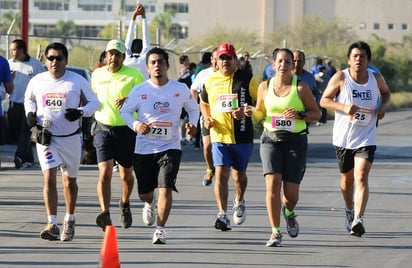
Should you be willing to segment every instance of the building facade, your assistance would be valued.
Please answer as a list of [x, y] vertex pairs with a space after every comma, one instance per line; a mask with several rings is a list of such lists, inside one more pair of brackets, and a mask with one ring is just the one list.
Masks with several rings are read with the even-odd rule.
[[218, 25], [227, 29], [242, 29], [255, 32], [262, 42], [268, 34], [275, 32], [280, 26], [287, 25], [292, 26], [301, 22], [305, 16], [319, 16], [328, 21], [338, 20], [341, 25], [354, 32], [362, 39], [367, 39], [370, 35], [374, 34], [388, 41], [400, 42], [404, 36], [411, 35], [412, 18], [410, 14], [412, 10], [412, 0], [365, 0], [361, 1], [357, 0], [233, 0], [229, 1], [213, 0], [207, 1], [189, 1], [189, 38], [194, 39], [200, 38]]
[[[295, 0], [210, 0], [206, 1], [198, 0], [140, 0], [146, 8], [148, 20], [152, 19], [157, 13], [161, 13], [170, 8], [174, 8], [178, 12], [172, 19], [174, 32], [177, 38], [188, 38], [195, 41], [211, 31], [218, 25], [228, 29], [243, 29], [258, 33], [259, 41], [263, 41], [267, 35], [274, 32], [282, 25], [294, 25], [298, 23], [306, 16], [319, 16], [328, 21], [338, 19], [344, 26], [353, 31], [361, 38], [366, 40], [372, 33], [388, 41], [399, 42], [406, 35], [411, 35], [412, 16], [409, 15], [412, 8], [412, 0], [406, 0]], [[58, 20], [72, 20], [76, 24], [78, 37], [95, 37], [109, 23], [117, 23], [126, 27], [131, 14], [136, 4], [136, 0], [29, 0], [29, 15], [30, 31], [29, 35], [39, 36], [48, 35], [55, 27]], [[10, 10], [18, 13], [21, 9], [21, 0], [1, 0], [0, 5], [0, 16]]]

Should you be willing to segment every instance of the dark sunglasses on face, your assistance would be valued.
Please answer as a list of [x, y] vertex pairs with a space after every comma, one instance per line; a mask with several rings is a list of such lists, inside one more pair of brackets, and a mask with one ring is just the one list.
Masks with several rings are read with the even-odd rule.
[[63, 60], [65, 58], [62, 56], [50, 56], [46, 57], [47, 59], [48, 60], [51, 62], [55, 61], [54, 60], [58, 61], [58, 62]]
[[232, 57], [224, 54], [219, 57], [220, 60], [224, 60], [229, 61], [233, 59], [233, 57]]

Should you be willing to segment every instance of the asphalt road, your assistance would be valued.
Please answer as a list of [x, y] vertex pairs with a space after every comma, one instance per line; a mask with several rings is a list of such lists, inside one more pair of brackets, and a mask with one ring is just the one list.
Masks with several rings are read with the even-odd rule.
[[[201, 179], [205, 169], [200, 151], [195, 151], [192, 145], [183, 146], [183, 159], [177, 182], [179, 193], [174, 195], [173, 209], [167, 225], [167, 245], [152, 245], [151, 240], [155, 228], [143, 226], [141, 218], [142, 203], [138, 200], [137, 191], [133, 192], [132, 199], [133, 227], [123, 230], [119, 223], [119, 210], [117, 206], [120, 195], [118, 173], [112, 180], [112, 218], [116, 228], [121, 267], [266, 267], [409, 267], [412, 260], [412, 171], [412, 138], [410, 134], [412, 119], [412, 109], [389, 113], [380, 124], [376, 159], [370, 175], [370, 197], [365, 216], [366, 233], [362, 238], [352, 237], [345, 231], [343, 203], [339, 187], [339, 175], [331, 142], [332, 122], [320, 127], [310, 127], [308, 167], [301, 188], [300, 200], [296, 210], [300, 227], [299, 237], [292, 239], [286, 234], [285, 223], [282, 219], [283, 247], [269, 248], [264, 246], [271, 232], [264, 202], [265, 190], [258, 150], [259, 145], [257, 140], [248, 171], [249, 183], [246, 195], [247, 219], [242, 226], [232, 226], [232, 231], [222, 232], [213, 228], [217, 211], [212, 188], [201, 186]], [[15, 170], [12, 161], [15, 146], [5, 145], [1, 147], [2, 167], [0, 171], [0, 267], [97, 267], [104, 233], [95, 224], [95, 217], [100, 212], [96, 193], [97, 167], [93, 165], [82, 166], [78, 179], [79, 195], [76, 213], [76, 236], [72, 242], [52, 242], [39, 239], [39, 233], [43, 227], [46, 219], [42, 196], [42, 176], [38, 165], [26, 170]], [[64, 215], [60, 182], [59, 222]], [[233, 199], [233, 185], [230, 192], [229, 200]]]

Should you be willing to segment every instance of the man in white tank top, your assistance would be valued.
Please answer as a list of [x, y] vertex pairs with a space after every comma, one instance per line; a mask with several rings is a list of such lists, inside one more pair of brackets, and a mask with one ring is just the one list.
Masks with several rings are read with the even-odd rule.
[[365, 233], [363, 218], [369, 195], [368, 179], [376, 148], [376, 133], [378, 122], [385, 114], [384, 108], [389, 103], [390, 91], [381, 75], [368, 70], [368, 65], [371, 60], [371, 50], [367, 43], [361, 41], [350, 44], [347, 54], [349, 68], [338, 72], [332, 77], [324, 93], [320, 102], [321, 107], [335, 111], [335, 118], [333, 130], [333, 144], [336, 148], [336, 154], [341, 175], [340, 185], [344, 200], [346, 217], [345, 226], [350, 234], [359, 237]]

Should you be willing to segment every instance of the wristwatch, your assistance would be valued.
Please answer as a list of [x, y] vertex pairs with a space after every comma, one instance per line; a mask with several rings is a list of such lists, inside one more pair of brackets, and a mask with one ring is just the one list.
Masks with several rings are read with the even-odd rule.
[[303, 119], [307, 117], [308, 115], [307, 111], [300, 111], [302, 112], [298, 112], [298, 114], [301, 120], [302, 119]]

